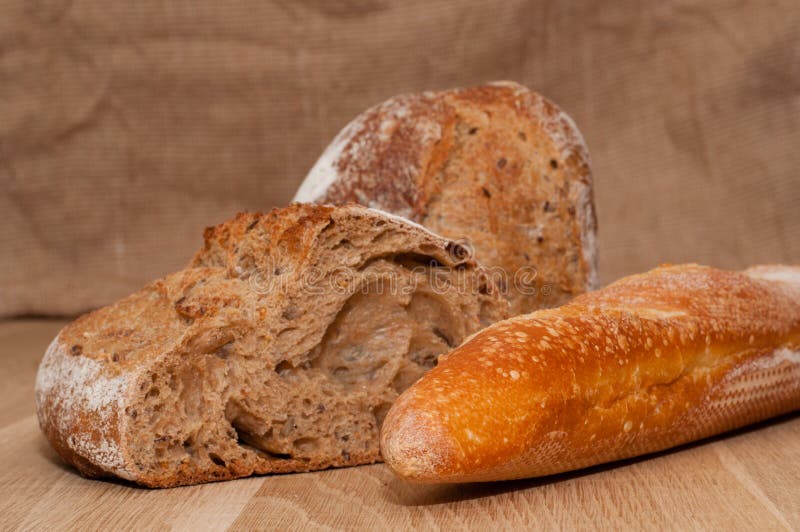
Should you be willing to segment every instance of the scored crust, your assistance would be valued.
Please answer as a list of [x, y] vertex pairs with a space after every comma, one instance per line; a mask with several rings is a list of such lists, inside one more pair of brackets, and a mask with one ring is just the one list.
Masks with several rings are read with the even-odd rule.
[[583, 138], [571, 118], [546, 98], [514, 82], [496, 82], [480, 87], [397, 96], [364, 112], [345, 127], [323, 153], [298, 190], [294, 201], [338, 204], [351, 201], [404, 216], [452, 239], [464, 238], [474, 246], [479, 261], [497, 269], [514, 315], [557, 305], [597, 285], [597, 254], [596, 225], [589, 157]]
[[664, 267], [622, 279], [599, 291], [586, 294], [559, 309], [545, 310], [499, 322], [471, 336], [458, 348], [440, 358], [440, 364], [409, 389], [394, 403], [381, 430], [383, 459], [402, 477], [419, 482], [462, 482], [509, 479], [547, 475], [654, 452], [713, 435], [800, 408], [800, 267], [783, 266], [758, 267], [739, 273], [692, 265]]
[[[397, 217], [355, 205], [340, 207], [294, 205], [265, 214], [241, 214], [227, 223], [205, 230], [205, 244], [186, 269], [156, 281], [114, 304], [83, 316], [63, 329], [48, 348], [37, 375], [36, 400], [40, 426], [59, 455], [88, 477], [115, 476], [155, 488], [269, 473], [303, 471], [379, 461], [377, 429], [392, 399], [435, 363], [436, 356], [480, 328], [507, 315], [507, 307], [483, 269], [456, 244]], [[379, 292], [376, 282], [398, 282]], [[439, 286], [430, 281], [435, 277], [448, 282]]]

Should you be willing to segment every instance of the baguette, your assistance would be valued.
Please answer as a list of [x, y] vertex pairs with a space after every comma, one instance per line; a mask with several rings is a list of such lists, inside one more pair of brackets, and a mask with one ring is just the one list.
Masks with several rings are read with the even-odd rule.
[[474, 335], [441, 359], [438, 366], [405, 392], [390, 409], [381, 433], [383, 458], [400, 477], [417, 482], [461, 482], [501, 480], [547, 475], [654, 452], [697, 440], [800, 408], [800, 267], [762, 265], [740, 273], [693, 265], [667, 266], [622, 279], [604, 289], [578, 297], [568, 305], [499, 322]]
[[595, 287], [597, 276], [597, 238], [589, 155], [581, 134], [570, 117], [545, 97], [515, 82], [497, 82], [470, 88], [396, 96], [362, 113], [343, 129], [318, 160], [298, 190], [294, 201], [337, 204], [355, 202], [406, 217], [448, 238], [468, 240], [481, 263], [493, 269], [514, 315], [563, 304], [574, 296]]
[[359, 206], [330, 207], [295, 205], [263, 215], [245, 214], [205, 232], [205, 244], [186, 269], [156, 281], [118, 303], [85, 315], [63, 329], [47, 350], [36, 379], [36, 405], [41, 428], [57, 452], [87, 477], [113, 476], [155, 488], [235, 478], [255, 474], [303, 471], [379, 461], [378, 428], [393, 399], [434, 364], [437, 356], [487, 324], [506, 316], [507, 306], [480, 266], [457, 245], [405, 220]]

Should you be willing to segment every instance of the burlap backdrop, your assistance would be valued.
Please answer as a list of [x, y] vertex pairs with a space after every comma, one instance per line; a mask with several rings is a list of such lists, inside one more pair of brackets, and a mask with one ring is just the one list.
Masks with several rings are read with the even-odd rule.
[[515, 79], [541, 91], [569, 111], [583, 130], [593, 157], [601, 248], [601, 277], [604, 282], [666, 262], [695, 261], [733, 268], [764, 262], [800, 262], [800, 4], [796, 1], [613, 2], [372, 0], [234, 1], [64, 1], [0, 0], [0, 207], [4, 217], [0, 232], [0, 315], [74, 313], [112, 301], [156, 277], [181, 267], [200, 244], [202, 229], [244, 209], [263, 210], [286, 203], [322, 148], [353, 115], [395, 93], [469, 85], [496, 79]]

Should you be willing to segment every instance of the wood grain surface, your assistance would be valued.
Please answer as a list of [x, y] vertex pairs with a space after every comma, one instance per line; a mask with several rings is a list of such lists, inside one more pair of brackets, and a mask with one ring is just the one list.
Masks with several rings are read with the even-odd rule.
[[487, 529], [494, 528], [575, 529], [605, 529], [800, 530], [800, 416], [795, 414], [723, 437], [651, 457], [543, 479], [462, 486], [416, 486], [399, 481], [383, 464], [305, 474], [264, 477], [166, 490], [146, 490], [119, 483], [83, 479], [60, 462], [39, 432], [33, 409], [33, 381], [40, 356], [63, 322], [23, 320], [0, 323], [0, 460], [0, 529], [320, 529]]

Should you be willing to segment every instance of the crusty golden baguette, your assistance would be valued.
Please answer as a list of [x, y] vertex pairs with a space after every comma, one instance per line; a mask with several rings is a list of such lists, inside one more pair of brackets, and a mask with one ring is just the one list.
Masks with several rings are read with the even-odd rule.
[[462, 345], [439, 359], [438, 366], [405, 392], [392, 406], [382, 427], [381, 448], [384, 459], [399, 476], [417, 482], [462, 482], [500, 480], [547, 475], [667, 449], [800, 408], [800, 267], [762, 266], [739, 273], [695, 265], [666, 266], [621, 280], [601, 290], [581, 296], [568, 305], [499, 322], [468, 338]]

